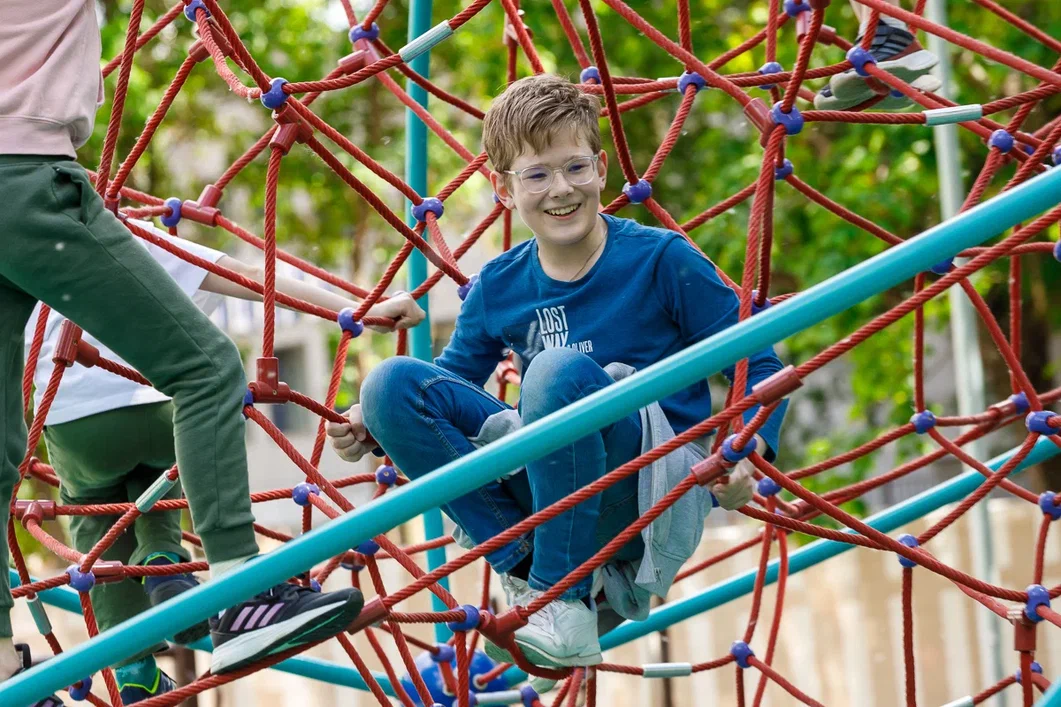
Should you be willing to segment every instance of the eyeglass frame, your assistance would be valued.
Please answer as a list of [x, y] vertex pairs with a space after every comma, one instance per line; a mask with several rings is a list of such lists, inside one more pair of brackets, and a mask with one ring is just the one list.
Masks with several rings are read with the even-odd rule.
[[[596, 155], [580, 156], [573, 157], [565, 162], [560, 168], [552, 168], [547, 165], [538, 164], [532, 165], [518, 171], [510, 170], [502, 170], [502, 174], [509, 174], [515, 176], [529, 193], [536, 194], [543, 193], [549, 189], [555, 180], [556, 173], [565, 171], [571, 164], [577, 160], [589, 159], [594, 167], [599, 161], [600, 155]], [[550, 179], [547, 185], [542, 189], [538, 191], [531, 191], [522, 181], [522, 173], [532, 169], [546, 169], [550, 171]], [[593, 176], [590, 176], [585, 182], [579, 183], [572, 183], [565, 175], [565, 181], [574, 186], [583, 186], [593, 181]]]

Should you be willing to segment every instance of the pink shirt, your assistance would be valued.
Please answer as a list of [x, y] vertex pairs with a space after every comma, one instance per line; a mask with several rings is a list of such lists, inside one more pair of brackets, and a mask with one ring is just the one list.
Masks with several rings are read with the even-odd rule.
[[75, 156], [75, 150], [87, 142], [92, 133], [96, 110], [103, 102], [103, 82], [100, 68], [101, 44], [94, 0], [0, 0], [0, 154], [30, 154]]

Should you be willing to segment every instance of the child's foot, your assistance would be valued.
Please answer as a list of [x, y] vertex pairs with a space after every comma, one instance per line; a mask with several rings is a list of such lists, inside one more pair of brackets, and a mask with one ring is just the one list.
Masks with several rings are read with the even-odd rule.
[[506, 597], [507, 607], [523, 606], [522, 598], [526, 594], [533, 591], [525, 580], [507, 573], [499, 573], [498, 578]]
[[[543, 667], [597, 666], [602, 660], [597, 628], [596, 610], [589, 608], [581, 599], [571, 600], [554, 600], [539, 611], [529, 616], [527, 625], [517, 630], [514, 635], [515, 643], [530, 663]], [[483, 647], [489, 657], [499, 662], [513, 662], [511, 653], [487, 641]], [[521, 598], [521, 605], [528, 604], [545, 592], [530, 589]]]
[[[144, 577], [144, 588], [148, 595], [150, 604], [156, 606], [178, 595], [195, 588], [200, 584], [193, 574], [179, 574], [177, 575], [150, 576]], [[204, 621], [193, 625], [179, 632], [173, 636], [173, 642], [180, 644], [189, 644], [206, 637], [210, 632], [209, 624]], [[149, 557], [143, 564], [150, 566], [158, 566], [175, 564], [180, 558], [165, 553], [158, 553]]]
[[328, 593], [321, 593], [299, 585], [283, 583], [223, 612], [218, 619], [210, 618], [211, 632], [214, 647], [211, 672], [217, 674], [236, 670], [283, 651], [323, 640], [341, 633], [357, 618], [364, 604], [361, 592], [354, 587]]
[[166, 674], [156, 667], [154, 679], [150, 685], [133, 683], [123, 684], [119, 683], [120, 694], [123, 705], [128, 705], [140, 702], [155, 696], [171, 692], [176, 688], [175, 682]]
[[[15, 649], [19, 656], [23, 666], [10, 677], [29, 669], [33, 665], [29, 646], [25, 644], [15, 644]], [[26, 706], [28, 707], [64, 707], [64, 702], [54, 694], [50, 696]]]
[[[868, 52], [877, 60], [877, 67], [923, 91], [936, 91], [940, 86], [939, 80], [927, 75], [938, 62], [936, 55], [924, 49], [913, 35], [906, 28], [893, 26], [881, 21]], [[832, 77], [828, 86], [816, 95], [814, 105], [818, 110], [846, 110], [874, 98], [877, 94], [870, 82], [852, 69]], [[910, 105], [910, 99], [890, 94], [875, 107], [893, 110]], [[856, 41], [856, 46], [861, 40], [860, 36]]]

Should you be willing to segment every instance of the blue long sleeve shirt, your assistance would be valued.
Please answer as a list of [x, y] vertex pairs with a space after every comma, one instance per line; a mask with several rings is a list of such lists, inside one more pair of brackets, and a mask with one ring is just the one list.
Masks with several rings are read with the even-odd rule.
[[[487, 262], [462, 306], [451, 341], [434, 363], [478, 385], [484, 385], [508, 350], [517, 353], [525, 371], [535, 355], [546, 348], [567, 347], [583, 352], [603, 367], [612, 362], [624, 363], [641, 370], [738, 322], [739, 298], [719, 277], [713, 264], [678, 233], [646, 226], [632, 220], [603, 215], [609, 229], [606, 244], [598, 260], [584, 276], [571, 283], [547, 277], [539, 262], [536, 240], [531, 239]], [[661, 400], [660, 405], [676, 434], [712, 415], [711, 396], [706, 379]], [[771, 347], [749, 357], [748, 389], [783, 367]], [[787, 405], [784, 401], [758, 432], [770, 448], [763, 455], [772, 460], [776, 453], [780, 428]], [[732, 383], [734, 370], [731, 366], [722, 372]], [[745, 412], [746, 422], [754, 415], [758, 407]]]

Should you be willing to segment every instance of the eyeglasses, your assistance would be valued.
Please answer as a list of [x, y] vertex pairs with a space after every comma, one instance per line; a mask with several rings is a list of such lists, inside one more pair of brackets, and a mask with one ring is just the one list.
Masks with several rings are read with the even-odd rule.
[[561, 171], [568, 184], [575, 186], [587, 185], [597, 177], [594, 167], [598, 159], [599, 155], [575, 157], [569, 160], [560, 168], [556, 169], [543, 165], [534, 165], [518, 171], [504, 170], [504, 174], [511, 174], [517, 176], [526, 191], [532, 194], [538, 194], [546, 191], [552, 186], [555, 174]]

